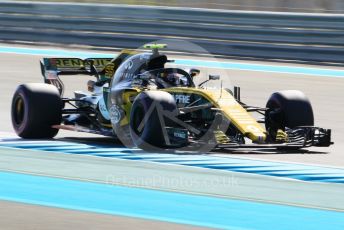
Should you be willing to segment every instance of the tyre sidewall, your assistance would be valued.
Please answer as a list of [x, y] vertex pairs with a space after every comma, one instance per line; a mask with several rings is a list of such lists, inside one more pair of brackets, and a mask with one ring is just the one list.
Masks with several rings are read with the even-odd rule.
[[[166, 149], [166, 143], [165, 138], [163, 130], [167, 125], [168, 121], [163, 118], [161, 122], [161, 119], [163, 116], [164, 111], [169, 111], [174, 116], [177, 111], [177, 107], [175, 103], [174, 99], [172, 95], [166, 92], [157, 91], [149, 92], [144, 92], [138, 95], [133, 104], [130, 116], [130, 132], [133, 142], [137, 147], [148, 150], [161, 150], [161, 148]], [[134, 124], [135, 115], [136, 111], [140, 106], [142, 108], [145, 115], [151, 110], [149, 116], [144, 116], [146, 118], [142, 133], [138, 134], [134, 126], [140, 124]], [[150, 106], [154, 106], [153, 111]]]
[[283, 130], [287, 127], [290, 128], [294, 128], [300, 126], [314, 126], [314, 119], [313, 110], [310, 102], [306, 96], [302, 92], [295, 90], [287, 90], [278, 92], [272, 94], [268, 101], [266, 106], [268, 109], [266, 113], [266, 127], [268, 131], [269, 127], [272, 124], [267, 124], [269, 113], [275, 111], [280, 110], [277, 124], [278, 128]]
[[[27, 138], [52, 138], [57, 134], [58, 130], [51, 127], [53, 125], [60, 124], [62, 119], [62, 101], [59, 94], [57, 89], [51, 85], [35, 83], [30, 84], [20, 85], [17, 89], [14, 95], [12, 102], [12, 109], [11, 113], [12, 121], [13, 126], [16, 132], [20, 137]], [[24, 106], [24, 111], [23, 120], [21, 124], [17, 124], [14, 118], [16, 111], [16, 101], [19, 97], [23, 100]]]

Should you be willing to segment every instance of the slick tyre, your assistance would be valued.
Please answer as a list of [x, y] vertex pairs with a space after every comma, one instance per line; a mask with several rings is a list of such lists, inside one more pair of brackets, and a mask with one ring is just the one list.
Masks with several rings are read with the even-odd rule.
[[270, 97], [266, 105], [267, 110], [265, 114], [265, 122], [266, 128], [269, 134], [273, 136], [278, 129], [286, 130], [284, 128], [294, 128], [298, 126], [314, 126], [314, 121], [313, 110], [310, 102], [306, 96], [301, 91], [293, 90], [282, 91], [273, 93]]
[[58, 133], [58, 129], [52, 128], [52, 125], [57, 125], [61, 123], [62, 115], [62, 106], [63, 104], [59, 93], [56, 87], [52, 85], [40, 83], [31, 83], [18, 86], [14, 94], [12, 101], [11, 112], [12, 124], [17, 135], [23, 138], [30, 138], [34, 139], [43, 138], [53, 138]]
[[158, 91], [147, 91], [139, 94], [135, 99], [133, 103], [130, 115], [130, 132], [133, 143], [138, 147], [145, 150], [158, 150], [167, 146], [168, 138], [165, 127], [171, 125], [171, 120], [167, 118], [170, 116], [176, 116], [178, 112], [176, 103], [174, 97], [170, 94], [166, 92]]

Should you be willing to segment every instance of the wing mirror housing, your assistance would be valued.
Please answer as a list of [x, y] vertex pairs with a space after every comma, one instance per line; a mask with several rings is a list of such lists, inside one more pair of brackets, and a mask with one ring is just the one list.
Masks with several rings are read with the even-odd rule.
[[209, 75], [209, 76], [208, 80], [206, 80], [199, 84], [198, 87], [200, 87], [209, 81], [214, 80], [219, 80], [220, 79], [220, 75]]
[[220, 75], [209, 75], [209, 80], [219, 80], [220, 79]]
[[200, 70], [198, 69], [193, 68], [191, 69], [190, 69], [189, 73], [192, 78], [200, 74]]

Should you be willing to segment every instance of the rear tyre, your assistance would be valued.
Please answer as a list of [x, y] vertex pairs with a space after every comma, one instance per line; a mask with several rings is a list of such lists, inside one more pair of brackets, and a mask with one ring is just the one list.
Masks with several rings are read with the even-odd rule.
[[63, 104], [59, 93], [56, 87], [52, 85], [40, 83], [30, 83], [18, 86], [14, 94], [12, 101], [11, 112], [12, 124], [17, 135], [23, 138], [52, 138], [58, 133], [58, 129], [52, 128], [52, 125], [57, 125], [61, 123], [62, 115], [62, 106]]
[[166, 92], [158, 91], [147, 91], [139, 94], [135, 99], [133, 103], [130, 115], [130, 132], [133, 143], [138, 147], [145, 150], [157, 150], [160, 148], [166, 148], [167, 146], [168, 137], [166, 132], [166, 126], [168, 126], [173, 122], [166, 117], [171, 116], [176, 116], [178, 113], [177, 106], [174, 97], [170, 94]]
[[286, 90], [284, 91], [276, 92], [271, 95], [268, 101], [266, 106], [268, 109], [265, 114], [265, 125], [268, 132], [270, 136], [274, 139], [276, 135], [278, 129], [285, 130], [285, 128], [294, 128], [298, 126], [314, 126], [314, 121], [313, 110], [310, 102], [306, 96], [301, 91], [293, 90]]

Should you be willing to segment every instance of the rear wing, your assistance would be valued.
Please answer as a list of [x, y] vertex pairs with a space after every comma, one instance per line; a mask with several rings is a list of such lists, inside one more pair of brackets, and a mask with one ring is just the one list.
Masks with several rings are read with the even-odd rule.
[[89, 70], [88, 69], [91, 63], [91, 61], [98, 71], [102, 71], [105, 67], [105, 66], [111, 62], [113, 58], [89, 58], [85, 59], [75, 58], [43, 58], [42, 62], [41, 60], [41, 65], [42, 75], [45, 76], [47, 70], [48, 71], [55, 71], [60, 75], [66, 75], [71, 74], [69, 75], [78, 74], [90, 74]]
[[102, 79], [97, 80], [111, 79], [113, 77], [114, 73], [119, 66], [126, 58], [130, 56], [139, 53], [134, 50], [127, 50], [125, 49], [115, 58], [110, 57], [106, 58], [89, 58], [85, 59], [75, 58], [43, 58], [40, 62], [41, 68], [41, 72], [43, 76], [45, 83], [53, 85], [57, 87], [61, 95], [63, 95], [64, 89], [64, 83], [60, 80], [59, 75], [74, 75], [78, 74], [91, 75], [96, 75], [91, 70], [91, 64], [93, 65]]
[[45, 83], [55, 85], [59, 91], [61, 95], [63, 95], [64, 89], [64, 85], [58, 75], [74, 75], [79, 74], [90, 75], [94, 75], [90, 70], [90, 66], [92, 63], [98, 72], [104, 72], [106, 66], [112, 62], [113, 58], [89, 58], [85, 59], [75, 58], [44, 58], [40, 61], [41, 71]]

